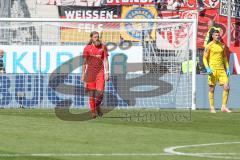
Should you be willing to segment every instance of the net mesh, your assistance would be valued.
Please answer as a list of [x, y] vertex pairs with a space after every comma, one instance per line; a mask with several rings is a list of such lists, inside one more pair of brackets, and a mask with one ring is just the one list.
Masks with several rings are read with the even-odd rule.
[[82, 53], [84, 48], [89, 41], [90, 31], [98, 31], [100, 34], [100, 39], [106, 44], [109, 51], [110, 80], [106, 83], [103, 106], [107, 106], [122, 108], [122, 107], [165, 108], [187, 108], [191, 107], [192, 74], [191, 73], [192, 46], [193, 34], [192, 23], [168, 22], [137, 22], [131, 23], [127, 22], [123, 23], [117, 22], [53, 22], [18, 22], [11, 21], [7, 22], [1, 22], [0, 33], [0, 40], [1, 48], [5, 54], [3, 58], [6, 73], [0, 75], [0, 97], [0, 105], [5, 108], [22, 106], [33, 108], [37, 107], [52, 108], [65, 100], [69, 100], [71, 107], [76, 108], [88, 107], [88, 96], [84, 88], [84, 84], [81, 80]]

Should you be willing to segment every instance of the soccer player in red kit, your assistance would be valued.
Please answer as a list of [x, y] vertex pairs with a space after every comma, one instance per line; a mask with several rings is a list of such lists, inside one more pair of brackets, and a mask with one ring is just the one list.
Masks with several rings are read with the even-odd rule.
[[90, 33], [90, 40], [86, 47], [84, 48], [83, 57], [82, 75], [82, 79], [85, 83], [85, 87], [88, 92], [89, 96], [89, 101], [92, 119], [97, 117], [97, 115], [101, 117], [103, 114], [100, 107], [101, 103], [103, 99], [103, 95], [105, 86], [105, 81], [109, 81], [109, 70], [108, 53], [107, 48], [99, 39], [99, 33], [95, 31], [94, 31]]

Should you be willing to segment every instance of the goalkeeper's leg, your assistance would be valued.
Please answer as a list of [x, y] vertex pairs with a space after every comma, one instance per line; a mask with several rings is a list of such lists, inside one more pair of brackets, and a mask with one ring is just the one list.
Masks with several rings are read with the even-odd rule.
[[230, 113], [231, 111], [226, 107], [228, 99], [229, 92], [230, 88], [228, 84], [224, 84], [223, 88], [224, 90], [223, 89], [222, 102], [222, 106], [221, 110], [222, 112], [226, 112]]
[[227, 75], [225, 71], [221, 71], [219, 76], [219, 80], [220, 86], [222, 83], [223, 87], [222, 102], [222, 106], [221, 111], [224, 112], [230, 113], [231, 111], [226, 107], [228, 99], [229, 92], [230, 88], [229, 85], [229, 81]]
[[213, 71], [213, 73], [209, 75], [208, 76], [209, 93], [209, 94], [208, 98], [209, 96], [210, 111], [212, 113], [216, 113], [214, 106], [214, 94], [215, 86], [217, 81], [217, 77], [215, 76], [217, 76], [217, 72], [215, 71]]
[[210, 111], [212, 113], [216, 113], [214, 106], [214, 94], [215, 86], [213, 85], [209, 85], [209, 97]]

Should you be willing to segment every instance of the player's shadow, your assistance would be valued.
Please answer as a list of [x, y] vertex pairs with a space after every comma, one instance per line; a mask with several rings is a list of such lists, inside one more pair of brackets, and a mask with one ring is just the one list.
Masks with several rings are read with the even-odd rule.
[[[79, 113], [75, 114], [70, 112], [70, 107], [72, 104], [72, 100], [70, 99], [66, 99], [60, 101], [56, 104], [55, 111], [56, 116], [62, 120], [69, 121], [85, 121], [90, 120], [92, 119], [90, 115], [91, 115], [90, 111]], [[108, 114], [106, 113], [110, 112], [116, 108], [114, 107], [117, 107], [119, 103], [119, 100], [116, 95], [114, 95], [106, 91], [105, 96], [107, 98], [106, 103], [105, 105], [109, 107], [107, 108], [102, 108], [103, 115], [104, 114]], [[76, 89], [77, 90], [81, 90], [74, 93], [77, 93], [74, 95], [83, 96], [84, 96], [83, 91], [87, 90], [85, 88], [81, 86], [77, 86]]]

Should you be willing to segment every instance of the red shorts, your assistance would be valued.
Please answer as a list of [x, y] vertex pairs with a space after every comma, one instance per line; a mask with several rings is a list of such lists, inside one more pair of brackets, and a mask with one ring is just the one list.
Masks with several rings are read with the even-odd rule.
[[104, 91], [105, 86], [105, 82], [104, 75], [99, 75], [101, 76], [96, 76], [96, 79], [94, 81], [88, 82], [85, 83], [85, 87], [89, 92], [89, 90]]

